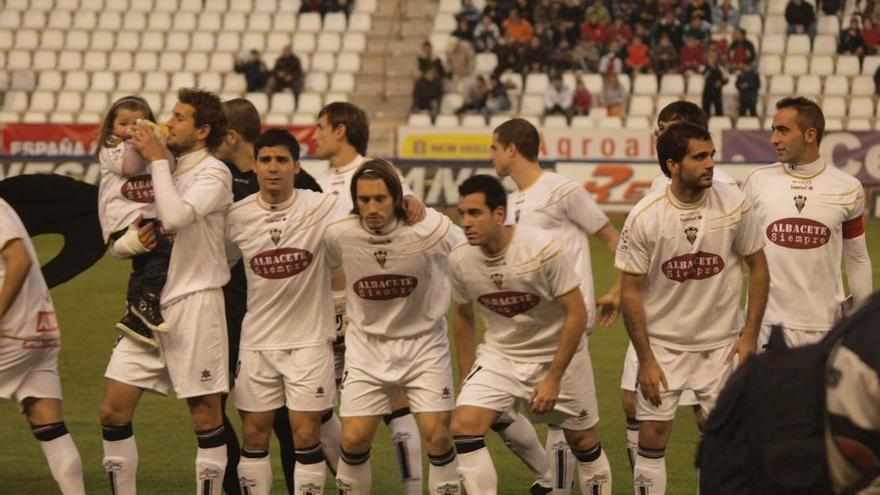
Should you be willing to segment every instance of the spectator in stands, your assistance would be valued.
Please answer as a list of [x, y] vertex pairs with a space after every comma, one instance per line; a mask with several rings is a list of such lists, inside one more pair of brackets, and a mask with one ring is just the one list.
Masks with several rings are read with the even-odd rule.
[[595, 16], [599, 23], [604, 26], [610, 24], [611, 20], [611, 15], [609, 10], [604, 4], [603, 0], [593, 0], [590, 6], [586, 10], [583, 19], [589, 21], [592, 16]]
[[235, 72], [243, 74], [246, 80], [246, 88], [248, 92], [254, 92], [264, 90], [269, 72], [258, 51], [256, 50], [251, 50], [245, 55], [239, 55], [235, 62], [234, 67]]
[[685, 45], [681, 48], [679, 56], [679, 72], [687, 75], [699, 72], [704, 62], [705, 52], [704, 45], [695, 38], [691, 37], [685, 37]]
[[654, 0], [642, 0], [639, 4], [631, 21], [632, 24], [641, 24], [647, 27], [653, 26], [659, 16], [658, 14], [659, 10], [658, 3]]
[[603, 80], [602, 103], [606, 110], [608, 116], [621, 116], [624, 112], [629, 95], [626, 90], [620, 82], [617, 72], [612, 70], [605, 73]]
[[711, 39], [711, 24], [703, 19], [699, 16], [693, 16], [683, 30], [683, 34], [686, 39], [688, 37], [697, 39], [702, 45], [708, 45]]
[[547, 52], [546, 48], [542, 46], [539, 38], [533, 37], [527, 47], [523, 49], [521, 57], [522, 61], [522, 68], [523, 76], [531, 72], [543, 72], [546, 68]]
[[[634, 35], [631, 27], [627, 24], [626, 24], [622, 18], [615, 18], [611, 24], [606, 27], [606, 35], [607, 39], [616, 39], [624, 43], [628, 43], [632, 40]], [[643, 38], [644, 42], [648, 44], [649, 40]]]
[[844, 6], [845, 0], [817, 0], [817, 4], [818, 10], [820, 10], [826, 15], [832, 15], [839, 16]]
[[303, 0], [301, 3], [299, 13], [317, 12], [321, 12], [321, 8], [324, 0]]
[[462, 17], [458, 19], [457, 26], [455, 30], [451, 34], [452, 37], [466, 41], [475, 48], [476, 46], [474, 35], [474, 31], [470, 23], [467, 19]]
[[425, 41], [422, 45], [422, 49], [418, 59], [418, 66], [420, 75], [423, 75], [429, 68], [433, 68], [439, 77], [441, 78], [445, 77], [445, 70], [442, 62], [439, 57], [435, 57], [433, 53], [433, 49], [432, 45], [429, 41]]
[[663, 33], [658, 43], [651, 49], [650, 58], [653, 64], [653, 70], [658, 76], [658, 80], [662, 75], [674, 72], [678, 69], [679, 59], [679, 55], [678, 51], [673, 44], [668, 34]]
[[509, 34], [500, 38], [493, 51], [496, 55], [497, 61], [498, 62], [494, 73], [499, 75], [509, 70], [522, 72], [522, 68], [519, 51], [518, 47]]
[[735, 83], [739, 96], [739, 116], [741, 117], [749, 115], [757, 117], [757, 113], [756, 108], [758, 100], [758, 95], [761, 84], [759, 76], [753, 63], [743, 63], [739, 65], [740, 71]]
[[850, 19], [849, 27], [840, 33], [837, 50], [838, 54], [848, 54], [863, 57], [865, 53], [865, 45], [859, 25], [858, 19], [854, 17]]
[[760, 0], [739, 0], [739, 11], [740, 15], [760, 14], [762, 12], [761, 8], [761, 4]]
[[658, 43], [664, 34], [668, 35], [673, 45], [679, 50], [683, 44], [683, 29], [681, 23], [675, 14], [674, 10], [670, 9], [664, 12], [664, 16], [653, 25], [652, 32], [654, 41]]
[[560, 19], [558, 27], [563, 36], [568, 40], [570, 44], [575, 45], [581, 36], [580, 29], [581, 20], [584, 16], [584, 11], [579, 0], [565, 0], [559, 10], [559, 17]]
[[498, 0], [486, 0], [483, 10], [483, 16], [489, 16], [496, 24], [500, 26], [504, 19], [504, 18], [498, 4]]
[[599, 72], [599, 63], [601, 58], [601, 54], [595, 43], [591, 39], [578, 41], [572, 52], [573, 61], [576, 66], [581, 69], [591, 73]]
[[549, 64], [551, 70], [558, 72], [565, 72], [571, 70], [575, 67], [576, 63], [574, 59], [574, 54], [566, 39], [561, 39], [551, 54]]
[[489, 87], [486, 98], [486, 102], [482, 112], [488, 121], [492, 114], [508, 111], [511, 107], [511, 103], [508, 94], [508, 90], [516, 86], [501, 81], [498, 75], [493, 74], [490, 78]]
[[474, 71], [476, 64], [475, 53], [472, 45], [468, 41], [458, 38], [452, 38], [447, 52], [447, 62], [452, 80], [456, 82], [464, 78], [470, 77]]
[[534, 37], [540, 39], [542, 46], [550, 48], [555, 47], [558, 45], [559, 38], [555, 30], [550, 26], [536, 22], [534, 25]]
[[612, 70], [618, 74], [623, 72], [623, 58], [620, 43], [616, 40], [611, 40], [608, 45], [606, 53], [602, 56], [599, 62], [599, 72], [604, 74]]
[[473, 84], [469, 87], [462, 106], [456, 110], [456, 114], [460, 115], [467, 112], [478, 112], [482, 113], [483, 108], [485, 107], [487, 94], [489, 89], [486, 81], [484, 77], [479, 74], [475, 79]]
[[[533, 16], [534, 0], [514, 0], [511, 8], [518, 10], [522, 18], [528, 21], [534, 26], [535, 22]], [[501, 3], [502, 7], [509, 5], [509, 0], [505, 0]]]
[[432, 122], [436, 119], [443, 96], [443, 83], [434, 67], [429, 67], [415, 83], [413, 91], [413, 98], [412, 111], [428, 111], [431, 116]]
[[557, 26], [560, 19], [559, 12], [560, 12], [560, 8], [559, 4], [551, 0], [540, 0], [535, 6], [533, 10], [533, 18], [536, 23], [543, 23], [550, 26]]
[[732, 5], [731, 0], [722, 0], [712, 8], [712, 21], [714, 25], [713, 32], [721, 34], [726, 34], [739, 26], [739, 10]]
[[870, 19], [874, 25], [880, 25], [880, 4], [875, 0], [868, 0], [865, 9], [864, 13], [862, 17]]
[[551, 78], [550, 82], [545, 89], [544, 95], [545, 111], [545, 115], [560, 114], [564, 115], [569, 122], [572, 115], [572, 108], [574, 93], [564, 82], [561, 74], [555, 73]]
[[717, 115], [720, 116], [724, 115], [722, 101], [722, 89], [728, 80], [727, 72], [721, 64], [718, 50], [713, 47], [708, 50], [706, 56], [706, 63], [703, 69], [704, 81], [704, 88], [702, 98], [702, 107], [707, 116], [711, 116], [711, 110], [713, 106]]
[[813, 6], [803, 0], [790, 0], [785, 9], [785, 18], [788, 25], [787, 34], [809, 34], [812, 40], [816, 33], [816, 15]]
[[745, 30], [741, 28], [737, 28], [734, 32], [732, 41], [727, 51], [728, 55], [728, 63], [732, 66], [739, 66], [743, 64], [751, 65], [754, 61], [756, 56], [756, 51], [753, 43], [747, 39]]
[[351, 3], [347, 0], [327, 0], [322, 2], [321, 13], [323, 17], [326, 13], [339, 12], [343, 13], [347, 19], [349, 18], [351, 13], [352, 7]]
[[649, 54], [649, 47], [642, 40], [641, 36], [635, 36], [630, 44], [626, 47], [627, 55], [625, 62], [625, 72], [634, 74], [639, 73], [646, 73], [650, 71], [651, 67], [651, 60]]
[[710, 23], [713, 22], [712, 11], [711, 5], [704, 0], [690, 0], [684, 8], [684, 19], [691, 19], [694, 17], [698, 17], [702, 20]]
[[522, 46], [525, 46], [529, 44], [533, 36], [534, 31], [530, 22], [520, 16], [519, 10], [515, 9], [511, 9], [506, 20], [502, 24], [502, 28], [513, 38], [515, 42]]
[[592, 97], [584, 82], [580, 77], [576, 77], [576, 85], [573, 98], [572, 109], [572, 113], [575, 115], [589, 115], [592, 105]]
[[290, 45], [285, 45], [280, 56], [278, 57], [272, 70], [268, 86], [271, 93], [278, 92], [289, 88], [293, 92], [297, 103], [303, 87], [304, 74], [300, 59], [293, 53]]
[[595, 42], [598, 46], [604, 46], [607, 39], [606, 30], [606, 26], [600, 22], [597, 15], [592, 14], [587, 17], [587, 21], [580, 25], [580, 39], [590, 39]]
[[865, 55], [876, 55], [878, 52], [878, 45], [880, 45], [880, 26], [876, 26], [871, 20], [870, 18], [865, 18], [862, 25], [861, 36], [864, 43], [865, 51]]
[[636, 0], [617, 0], [610, 3], [612, 20], [620, 19], [628, 22], [635, 14], [638, 6]]
[[875, 95], [876, 95], [880, 96], [880, 66], [878, 66], [878, 67], [875, 71], [873, 78], [875, 86]]
[[473, 26], [477, 24], [483, 15], [478, 8], [474, 5], [473, 0], [462, 0], [462, 5], [460, 9], [456, 14], [456, 18], [460, 20], [464, 19], [468, 21], [469, 25]]
[[474, 30], [474, 36], [477, 52], [489, 52], [493, 51], [501, 36], [499, 27], [494, 22], [488, 15], [483, 15]]

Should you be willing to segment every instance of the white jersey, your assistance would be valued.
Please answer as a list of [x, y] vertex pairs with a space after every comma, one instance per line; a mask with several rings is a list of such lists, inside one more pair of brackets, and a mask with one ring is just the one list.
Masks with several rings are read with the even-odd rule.
[[[31, 265], [19, 292], [0, 321], [0, 334], [15, 337], [50, 341], [57, 338], [59, 333], [52, 300], [41, 271], [41, 267], [28, 233], [14, 209], [4, 200], [0, 198], [0, 249], [5, 248], [9, 242], [18, 239], [22, 240], [31, 261]], [[5, 282], [7, 266], [4, 258], [0, 256], [0, 287]], [[25, 342], [27, 348], [30, 342]]]
[[647, 276], [642, 293], [648, 335], [652, 344], [680, 351], [699, 351], [720, 348], [736, 339], [744, 323], [744, 318], [739, 306], [743, 281], [742, 258], [760, 250], [764, 244], [757, 217], [737, 187], [719, 183], [706, 190], [703, 199], [695, 204], [684, 204], [678, 201], [668, 189], [665, 193], [649, 193], [630, 212], [622, 232], [615, 259], [615, 266], [624, 272]]
[[229, 270], [225, 253], [224, 232], [225, 210], [232, 202], [231, 173], [225, 164], [203, 149], [179, 157], [173, 176], [176, 191], [187, 205], [192, 208], [197, 218], [194, 222], [169, 235], [173, 243], [167, 279], [161, 295], [161, 302], [164, 306], [184, 295], [203, 290], [223, 288], [229, 278]]
[[133, 177], [126, 177], [122, 175], [123, 166], [128, 144], [123, 141], [112, 147], [103, 147], [98, 155], [101, 173], [98, 197], [98, 213], [103, 235], [106, 242], [111, 234], [126, 228], [134, 221], [138, 214], [142, 214], [144, 218], [156, 218], [157, 214], [154, 202], [154, 196], [151, 178], [148, 165], [143, 174]]
[[259, 192], [247, 197], [236, 203], [227, 211], [226, 236], [232, 261], [243, 256], [247, 281], [247, 310], [242, 324], [241, 349], [250, 350], [288, 349], [323, 345], [335, 339], [335, 325], [330, 282], [332, 275], [327, 263], [324, 251], [323, 238], [327, 225], [338, 215], [338, 198], [306, 190], [296, 190], [291, 199], [281, 204], [271, 206], [262, 200]]
[[580, 287], [581, 279], [571, 268], [571, 263], [561, 246], [563, 241], [549, 232], [528, 227], [516, 226], [511, 242], [502, 254], [493, 258], [486, 256], [479, 246], [472, 246], [466, 243], [457, 246], [450, 255], [449, 272], [456, 301], [463, 304], [476, 300], [478, 311], [485, 325], [485, 345], [490, 348], [516, 361], [539, 362], [551, 362], [557, 350], [566, 317], [565, 309], [555, 299]]
[[[828, 331], [832, 327], [839, 313], [839, 304], [844, 298], [841, 269], [842, 241], [843, 237], [855, 237], [863, 233], [864, 192], [859, 180], [833, 166], [826, 165], [821, 159], [816, 163], [798, 167], [800, 171], [796, 172], [790, 165], [777, 164], [755, 169], [744, 182], [744, 192], [749, 202], [753, 204], [767, 242], [765, 251], [770, 271], [770, 290], [763, 320], [765, 324], [781, 324], [792, 329]], [[847, 232], [847, 222], [855, 219], [856, 232]]]
[[[338, 195], [342, 203], [340, 204], [350, 212], [353, 208], [353, 204], [351, 194], [351, 182], [355, 172], [368, 159], [359, 154], [352, 161], [345, 165], [340, 167], [330, 167], [315, 177], [323, 192], [327, 194]], [[401, 177], [403, 196], [408, 196], [413, 195], [411, 190]]]
[[[660, 172], [652, 181], [652, 183], [648, 192], [654, 192], [663, 193], [671, 182], [671, 178]], [[713, 183], [723, 183], [736, 186], [738, 187], [738, 182], [719, 168], [715, 167], [713, 170]]]
[[325, 236], [328, 260], [332, 268], [343, 266], [347, 281], [346, 287], [347, 315], [350, 321], [347, 332], [358, 331], [391, 338], [411, 337], [431, 331], [445, 332], [446, 326], [445, 316], [449, 307], [451, 290], [447, 274], [448, 255], [452, 248], [465, 239], [461, 230], [449, 218], [433, 209], [428, 209], [425, 219], [416, 225], [408, 226], [397, 221], [382, 232], [375, 232], [364, 226], [358, 215], [351, 215], [330, 225]]
[[580, 287], [588, 315], [586, 328], [592, 328], [596, 321], [596, 306], [588, 234], [594, 234], [608, 224], [609, 220], [582, 185], [556, 173], [544, 171], [535, 184], [525, 189], [508, 195], [507, 216], [506, 223], [538, 228], [549, 232], [558, 239], [569, 260], [573, 262], [574, 269], [581, 281]]

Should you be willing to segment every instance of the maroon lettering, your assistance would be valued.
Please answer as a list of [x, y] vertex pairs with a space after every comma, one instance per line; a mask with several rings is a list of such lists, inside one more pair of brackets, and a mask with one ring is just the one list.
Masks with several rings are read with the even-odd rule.
[[143, 203], [154, 203], [154, 194], [150, 175], [142, 175], [130, 178], [124, 183], [121, 189], [121, 194], [127, 199], [131, 201]]
[[258, 276], [269, 279], [278, 279], [291, 277], [300, 273], [309, 267], [313, 259], [312, 253], [304, 250], [293, 248], [278, 248], [262, 252], [251, 258], [249, 265], [253, 272]]
[[405, 298], [411, 295], [415, 290], [418, 285], [418, 279], [412, 276], [396, 274], [384, 274], [366, 277], [356, 281], [352, 286], [353, 290], [358, 297], [368, 300], [388, 300], [396, 298]]
[[795, 249], [810, 249], [819, 247], [829, 242], [831, 235], [831, 229], [825, 225], [812, 219], [791, 217], [778, 220], [768, 225], [766, 232], [767, 238], [773, 243], [783, 247]]
[[670, 279], [681, 283], [687, 280], [699, 280], [709, 278], [722, 272], [725, 266], [723, 260], [719, 255], [700, 251], [695, 253], [689, 253], [672, 258], [663, 263], [661, 267], [663, 274]]
[[481, 295], [477, 300], [488, 309], [500, 315], [511, 318], [517, 315], [528, 311], [539, 304], [540, 298], [536, 294], [523, 292], [505, 291]]

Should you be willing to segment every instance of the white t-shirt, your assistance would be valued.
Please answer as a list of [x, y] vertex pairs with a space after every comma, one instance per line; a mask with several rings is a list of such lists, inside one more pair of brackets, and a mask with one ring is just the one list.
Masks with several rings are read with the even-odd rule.
[[161, 303], [166, 305], [187, 294], [204, 290], [222, 288], [229, 279], [229, 269], [226, 258], [224, 236], [225, 211], [232, 202], [231, 173], [225, 164], [203, 149], [179, 157], [173, 178], [176, 191], [187, 205], [192, 207], [196, 217], [196, 221], [168, 235], [173, 244], [167, 279], [162, 292]]
[[760, 250], [764, 244], [758, 220], [738, 187], [718, 182], [706, 191], [702, 200], [695, 204], [682, 204], [668, 190], [663, 193], [649, 193], [629, 212], [618, 246], [615, 262], [617, 268], [627, 273], [647, 275], [642, 294], [648, 334], [651, 343], [675, 350], [698, 351], [720, 348], [736, 339], [744, 323], [744, 318], [739, 306], [743, 283], [742, 258]]
[[485, 346], [517, 361], [550, 362], [557, 351], [567, 312], [555, 299], [580, 287], [581, 280], [571, 268], [571, 263], [561, 246], [562, 242], [549, 232], [529, 227], [516, 226], [511, 242], [502, 254], [493, 258], [488, 257], [479, 246], [472, 246], [466, 243], [457, 246], [450, 255], [450, 276], [456, 301], [463, 304], [476, 301], [477, 310], [485, 325]]
[[532, 227], [547, 231], [557, 238], [581, 281], [580, 287], [588, 314], [587, 328], [592, 328], [596, 321], [596, 306], [588, 234], [594, 234], [608, 224], [609, 220], [582, 185], [556, 173], [544, 171], [536, 183], [526, 189], [508, 194], [507, 225], [513, 224]]
[[859, 222], [863, 214], [865, 201], [863, 187], [857, 179], [833, 166], [828, 166], [821, 159], [816, 163], [798, 167], [797, 173], [790, 165], [775, 164], [753, 170], [746, 179], [743, 189], [748, 201], [753, 204], [763, 233], [767, 240], [765, 250], [770, 272], [770, 292], [764, 316], [764, 324], [780, 323], [789, 328], [802, 330], [829, 331], [839, 314], [839, 304], [844, 298], [841, 269], [842, 246], [846, 222], [852, 220]]
[[[670, 183], [671, 179], [661, 172], [652, 181], [649, 192], [654, 192], [663, 193]], [[713, 170], [713, 183], [724, 183], [736, 186], [738, 187], [736, 180], [731, 177], [720, 169], [716, 167]]]
[[[0, 198], [0, 249], [4, 248], [11, 240], [20, 239], [24, 244], [31, 262], [31, 266], [19, 292], [0, 321], [0, 333], [14, 337], [47, 340], [58, 337], [59, 332], [53, 304], [47, 285], [42, 275], [40, 263], [36, 255], [28, 233], [14, 209], [4, 200]], [[7, 266], [4, 258], [0, 255], [0, 288], [5, 281]]]
[[144, 218], [156, 218], [157, 214], [154, 202], [154, 196], [151, 177], [148, 164], [143, 174], [133, 177], [126, 177], [122, 175], [123, 163], [125, 159], [127, 143], [123, 141], [113, 147], [103, 147], [99, 154], [99, 159], [101, 174], [99, 189], [98, 210], [103, 236], [106, 242], [111, 234], [126, 228], [134, 221], [138, 214], [142, 214]]
[[[353, 204], [351, 194], [351, 182], [354, 174], [361, 165], [368, 159], [358, 154], [352, 161], [341, 167], [330, 167], [324, 171], [315, 178], [324, 193], [339, 196], [342, 202], [342, 206], [350, 212], [353, 208]], [[414, 194], [411, 190], [401, 177], [403, 196], [409, 196]]]
[[234, 204], [227, 212], [226, 235], [230, 260], [234, 261], [243, 256], [247, 281], [247, 310], [243, 321], [240, 347], [247, 350], [288, 349], [323, 345], [335, 339], [335, 326], [330, 282], [332, 274], [326, 260], [323, 239], [327, 226], [338, 217], [346, 213], [338, 211], [338, 197], [305, 190], [296, 190], [294, 195], [283, 204], [267, 205], [257, 192]]
[[330, 225], [325, 238], [328, 262], [332, 268], [342, 266], [346, 275], [346, 287], [347, 315], [350, 321], [347, 331], [362, 331], [370, 334], [394, 338], [412, 337], [430, 331], [445, 332], [446, 324], [445, 316], [449, 307], [451, 290], [447, 275], [448, 255], [452, 248], [466, 239], [461, 230], [449, 218], [433, 209], [428, 209], [424, 220], [416, 225], [408, 226], [398, 222], [377, 233], [365, 227], [358, 216], [351, 215]]

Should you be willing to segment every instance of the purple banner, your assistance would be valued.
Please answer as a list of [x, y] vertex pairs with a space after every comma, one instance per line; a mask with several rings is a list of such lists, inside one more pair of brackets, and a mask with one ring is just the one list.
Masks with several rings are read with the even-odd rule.
[[[880, 185], [880, 132], [850, 132], [836, 131], [825, 134], [820, 145], [820, 153], [822, 157], [844, 171], [858, 178], [863, 184]], [[722, 162], [772, 163], [777, 161], [776, 153], [770, 142], [770, 133], [766, 131], [724, 131], [722, 139]]]

